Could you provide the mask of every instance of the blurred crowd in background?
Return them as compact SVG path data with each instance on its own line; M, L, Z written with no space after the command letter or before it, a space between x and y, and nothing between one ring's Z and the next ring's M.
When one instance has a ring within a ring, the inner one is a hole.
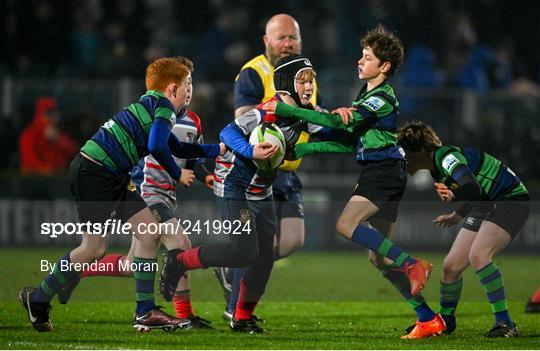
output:
M359 39L364 32L379 23L396 32L406 45L405 61L395 81L404 117L427 120L441 130L443 139L482 147L490 151L520 168L519 173L532 180L539 180L540 162L530 156L540 154L540 25L540 6L535 1L467 0L442 1L420 0L293 0L289 1L251 0L31 0L27 1L3 0L0 5L1 20L0 80L3 105L0 131L0 146L5 154L0 160L2 169L32 173L26 166L24 128L43 131L29 138L42 138L45 143L62 140L59 154L68 160L97 127L118 109L117 82L137 82L132 99L144 92L144 74L146 65L158 57L184 55L195 62L193 108L203 119L206 141L216 141L221 128L233 118L232 96L234 78L244 63L264 50L262 38L266 21L274 14L284 12L293 15L300 24L304 54L311 58L316 68L323 99L328 108L349 104L360 86L356 73L356 63L361 54ZM63 173L67 162L59 161L45 170L39 174ZM65 82L62 89L52 88L59 81ZM51 150L44 144L36 148Z

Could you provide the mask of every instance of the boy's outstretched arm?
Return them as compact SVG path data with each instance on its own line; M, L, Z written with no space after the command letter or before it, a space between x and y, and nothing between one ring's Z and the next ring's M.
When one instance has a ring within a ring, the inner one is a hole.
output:
M308 155L328 153L350 153L355 151L355 143L348 138L345 139L329 141L316 142L302 143L296 145L294 150L294 154L296 159L301 158Z
M220 152L220 147L218 144L204 145L198 145L185 143L181 143L174 135L170 133L170 124L165 119L156 119L153 123L149 134L148 149L150 153L169 174L174 179L179 179L180 175L180 170L172 156L173 154L180 158L193 158L198 157L215 158Z
M339 129L350 130L351 128L371 123L377 119L377 115L368 112L366 117L356 111L351 111L351 117L349 120L348 124L344 124L342 117L338 114L334 114L301 108L299 107L291 106L281 102L277 102L275 106L275 114L282 117L290 118L300 120L318 125L335 129ZM268 111L272 112L272 105L267 105L271 108ZM267 104L262 107L266 109Z
M208 158L213 159L220 155L221 151L221 148L219 144L196 144L183 142L179 141L175 135L171 133L168 140L168 145L173 155L179 158L183 158L187 159L192 158Z

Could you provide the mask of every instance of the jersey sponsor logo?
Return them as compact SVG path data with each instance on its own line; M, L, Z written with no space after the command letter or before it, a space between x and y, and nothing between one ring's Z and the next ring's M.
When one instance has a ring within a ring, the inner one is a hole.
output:
M446 171L450 173L452 171L453 167L459 163L459 161L454 155L450 154L451 155L447 155L442 161L442 168L446 170Z
M373 96L365 100L362 104L363 105L368 107L374 111L376 111L380 109L384 104L385 102L381 99L377 97Z

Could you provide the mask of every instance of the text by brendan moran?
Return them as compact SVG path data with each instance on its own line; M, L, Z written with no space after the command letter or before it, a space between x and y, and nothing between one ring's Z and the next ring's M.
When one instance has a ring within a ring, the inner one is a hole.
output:
M87 271L110 272L118 271L145 272L154 272L158 271L158 263L154 262L139 262L137 263L126 260L119 260L117 264L119 269L115 269L113 262L103 263L96 262L88 263L78 263L70 262L67 260L60 260L60 264L59 269L61 272L74 271L78 272ZM41 260L40 265L42 273L43 272L47 271L52 273L56 267L57 263L52 263L47 260Z

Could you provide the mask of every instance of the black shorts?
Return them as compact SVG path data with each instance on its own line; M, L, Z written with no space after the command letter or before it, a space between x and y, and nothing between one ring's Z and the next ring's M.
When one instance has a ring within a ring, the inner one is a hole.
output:
M367 198L377 206L379 210L373 217L380 218L392 222L396 222L399 205L404 193L407 181L405 161L396 159L386 159L388 160L364 162L360 164L360 174L356 185L352 195L357 195Z
M304 218L304 209L302 195L300 191L288 191L287 194L279 193L274 193L274 203L278 220L279 219L286 218Z
M496 224L509 233L513 240L529 217L530 207L528 196L521 196L508 200L496 201L487 203L483 201L482 206L474 206L461 227L477 233L481 224L485 220Z
M78 215L81 222L103 223L109 219L118 219L125 222L138 212L147 207L145 202L138 193L135 186L131 181L130 175L113 175L102 166L95 163L85 158L79 153L73 160L70 165L69 172L69 179L71 191L76 201Z
M162 203L157 203L150 205L149 208L151 211L157 223L164 223L171 219L176 218L175 214L174 213L166 204Z

